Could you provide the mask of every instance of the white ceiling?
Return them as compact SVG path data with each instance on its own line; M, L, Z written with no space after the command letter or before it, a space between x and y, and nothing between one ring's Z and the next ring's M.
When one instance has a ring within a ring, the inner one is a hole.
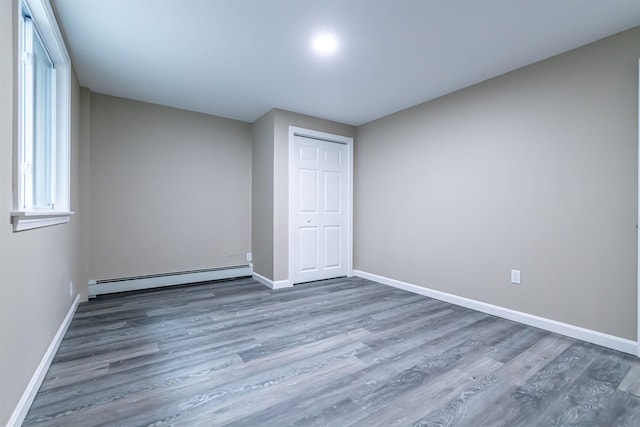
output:
M211 114L251 122L274 107L356 125L364 123L635 26L640 25L640 0L53 0L80 82L96 92ZM313 34L327 31L334 33L339 41L338 51L332 56L318 56L310 49Z

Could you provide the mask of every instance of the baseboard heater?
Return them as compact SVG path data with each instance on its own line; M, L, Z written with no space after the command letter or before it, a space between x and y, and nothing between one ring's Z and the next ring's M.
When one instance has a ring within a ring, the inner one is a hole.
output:
M252 275L252 265L239 265L226 267L209 269L188 271L167 273L121 278L97 280L89 280L88 285L88 298L94 298L99 295L147 289L193 283L250 276Z

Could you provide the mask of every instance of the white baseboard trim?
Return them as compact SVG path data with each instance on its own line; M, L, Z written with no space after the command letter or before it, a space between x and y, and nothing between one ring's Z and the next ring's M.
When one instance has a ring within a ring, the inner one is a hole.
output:
M45 377L56 353L76 311L81 296L77 294L68 312L43 357L22 396L13 412L11 417L7 423L7 427L18 427L22 424Z
M288 280L273 281L257 273L253 272L252 276L255 280L272 289L278 289L285 288L293 286Z
M358 270L354 270L355 276L418 294L478 311L538 328L609 348L636 356L638 352L638 343L634 341L572 325L541 317L490 304L431 289Z
M249 265L243 265L203 270L153 275L140 277L104 280L90 280L88 283L88 297L93 298L98 295L139 290L162 287L218 280L252 276L252 267Z

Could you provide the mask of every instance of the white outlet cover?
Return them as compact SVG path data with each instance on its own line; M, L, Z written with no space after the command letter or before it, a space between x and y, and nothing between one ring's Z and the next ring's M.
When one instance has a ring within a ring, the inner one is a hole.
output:
M514 284L520 284L521 282L521 274L520 270L511 270L511 282Z

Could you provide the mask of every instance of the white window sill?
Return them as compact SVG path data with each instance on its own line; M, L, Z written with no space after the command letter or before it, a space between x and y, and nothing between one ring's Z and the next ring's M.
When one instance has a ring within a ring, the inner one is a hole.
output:
M73 212L68 211L60 212L27 211L20 211L18 212L12 212L11 214L14 231L21 231L54 225L68 223Z

